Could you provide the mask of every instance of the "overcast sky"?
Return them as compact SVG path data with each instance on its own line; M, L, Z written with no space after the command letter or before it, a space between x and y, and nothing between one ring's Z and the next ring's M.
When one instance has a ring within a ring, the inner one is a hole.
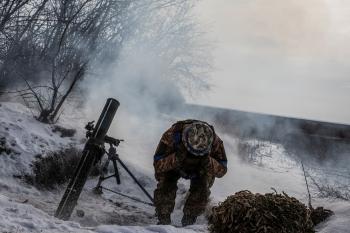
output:
M208 32L208 38L214 42L214 49L213 53L215 70L212 75L213 90L209 93L194 101L197 103L250 111L321 120L345 123L350 123L350 0L204 0L199 2L195 12L204 29Z

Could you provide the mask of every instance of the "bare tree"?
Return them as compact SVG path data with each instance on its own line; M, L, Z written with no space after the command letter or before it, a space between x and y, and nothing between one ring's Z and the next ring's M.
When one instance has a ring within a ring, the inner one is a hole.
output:
M9 25L9 23L8 23L13 17L15 15L23 8L26 6L29 1L30 0L25 0L21 1L17 0L4 0L0 2L0 32L3 32L6 25Z
M42 0L31 4L20 28L18 22L22 22L22 17L17 17L13 22L14 29L5 33L10 35L12 41L4 52L2 59L1 74L2 79L13 78L24 81L25 87L17 92L29 103L32 103L39 112L38 120L49 123L54 121L65 101L83 77L91 62L103 53L103 47L111 41L115 41L120 36L121 20L122 14L129 5L130 1L126 0L54 0L50 1Z
M121 49L127 40L129 45L145 43L153 48L159 58L167 62L167 75L181 83L194 83L198 86L206 88L207 84L204 80L210 65L203 45L197 42L201 35L191 16L191 11L194 5L193 0L67 0L5 0L0 3L1 8L0 23L0 85L14 83L22 88L10 92L19 94L28 106L38 111L37 120L48 123L55 122L64 104L88 71L92 71L102 74L106 68L118 61Z
M28 71L36 67L36 66L31 63L35 60L30 58L33 56L32 38L33 40L34 35L29 36L32 33L27 31L32 28L39 18L40 13L44 8L48 0L39 0L31 1L26 0L22 1L14 0L8 0L4 1L1 1L0 6L1 11L0 16L1 25L0 28L0 86L5 86L17 79L15 71L18 72L18 67L29 68ZM23 67L23 64L28 66Z
M133 44L145 44L155 51L160 59L167 62L168 71L166 75L177 83L181 88L185 88L191 93L194 89L205 90L209 89L208 79L212 68L211 62L210 44L203 39L204 33L200 28L193 15L193 11L196 1L182 0L145 0L138 3L144 6L136 5L132 12L134 19L130 22L137 22L137 26L140 30L134 30L131 35Z

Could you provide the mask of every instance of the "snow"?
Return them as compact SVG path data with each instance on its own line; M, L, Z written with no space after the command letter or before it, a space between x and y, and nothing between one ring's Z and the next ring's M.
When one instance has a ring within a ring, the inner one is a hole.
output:
M208 232L205 217L201 216L198 220L196 225L184 228L179 228L182 215L183 200L189 183L183 180L178 184L179 188L175 209L172 217L174 226L157 226L153 207L120 196L106 191L101 195L97 195L92 192L97 183L97 178L89 179L84 188L75 210L80 210L84 212L84 217L79 217L74 210L70 221L62 221L53 217L55 211L64 191L64 186L57 190L49 191L39 190L12 176L31 171L30 164L36 155L58 150L70 146L82 146L84 134L83 128L85 123L91 120L86 116L66 115L61 119L59 124L64 127L77 129L77 136L70 138L62 138L59 134L52 132L52 126L40 123L34 119L30 111L19 103L1 102L0 107L0 138L6 137L6 146L12 150L11 154L1 153L0 159L0 232L59 232L138 233L170 233L183 232L187 233ZM300 164L289 158L281 145L270 144L262 145L260 153L267 154L266 158L253 166L240 160L237 154L237 142L233 140L231 136L222 134L229 160L229 172L224 178L216 180L212 189L211 206L223 200L228 196L240 190L248 189L254 192L271 192L271 186L279 192L284 191L307 203L306 189ZM119 149L120 156L148 191L152 194L156 184L152 172L152 154L159 139L161 131L167 127L173 119L168 116L163 116L159 119L161 126L148 134L149 128L152 128L156 121L148 121L147 125L143 125L143 132L135 130L141 125L138 120L121 111L118 122L128 122L117 126L112 126L110 135L125 135L126 142L122 144ZM316 231L324 233L350 232L350 203L335 199L329 199L313 198L313 206L323 206L332 210L336 213L327 221L317 226ZM146 197L120 166L122 184L118 186L113 178L102 184L109 188L140 199L147 201Z
M28 172L29 166L35 155L42 154L46 152L56 150L77 144L76 138L63 138L58 134L52 132L53 129L51 125L43 124L34 119L29 110L21 104L17 103L1 103L0 110L0 131L1 133L0 137L6 138L6 145L15 152L7 156L0 156L0 175L4 176L8 175L12 175L14 171L21 172Z
M162 233L180 233L184 232L191 233L202 232L206 231L205 227L200 225L195 225L193 226L185 228L187 229L181 228L177 228L173 226L163 226L151 225L153 226L140 227L136 226L134 227L114 226L100 226L96 228L96 232L103 233L113 233L117 232L128 233L155 233L153 232Z
M0 195L0 226L2 231L15 232L41 232L39 231L48 232L88 232L81 228L79 224L72 222L66 222L62 223L62 221L58 220L41 210L30 205L21 203L15 200L5 196Z
M332 216L331 216L329 220L323 223L316 227L317 232L324 233L343 233L350 232L350 203L348 202L341 201L335 200L328 200L328 203L323 200L319 200L317 203L318 205L322 205L329 209L333 210L336 213Z
M83 227L78 223L71 221L67 221L65 222L57 219L49 215L43 211L30 205L21 203L17 200L11 199L8 197L0 195L0 229L4 232L48 232L52 233L65 232L78 232L86 233L84 232L113 233L149 233L154 232L163 233L170 233L185 232L192 233L205 231L205 226L195 225L184 229L180 229L173 226L160 226L152 225L143 227L137 226L102 225L97 227Z

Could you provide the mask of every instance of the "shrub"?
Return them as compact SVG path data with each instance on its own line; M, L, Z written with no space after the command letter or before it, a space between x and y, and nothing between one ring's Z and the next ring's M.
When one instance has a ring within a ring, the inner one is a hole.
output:
M75 135L76 131L75 129L68 129L61 126L55 125L54 127L53 125L52 132L56 133L56 132L60 133L60 135L62 138L67 137L73 137Z
M26 174L24 177L26 182L35 186L41 189L53 189L62 184L66 183L72 177L81 157L81 150L74 148L69 148L58 151L49 153L45 156L37 155L35 160L32 164L32 174ZM97 165L95 165L90 174L97 175L99 169Z

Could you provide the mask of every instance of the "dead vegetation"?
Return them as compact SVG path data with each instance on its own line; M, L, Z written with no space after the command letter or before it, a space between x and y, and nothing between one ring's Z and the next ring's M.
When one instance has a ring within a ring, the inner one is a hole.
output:
M60 135L62 138L67 137L72 137L76 134L76 130L74 129L69 129L61 126L55 125L52 128L52 132L56 133L60 133Z
M267 141L253 140L239 140L237 146L238 150L238 154L242 160L251 163L258 165L261 165L264 159L268 157L271 157L272 153L271 143Z
M10 141L10 142L5 138L7 137L0 137L0 155L11 155L9 156L16 155L20 155L21 153L15 149L13 148L16 146L16 142L14 141Z
M81 157L81 150L74 148L70 148L62 150L55 152L51 152L45 156L40 155L36 156L36 160L31 164L32 168L32 174L27 174L23 176L24 180L28 183L35 186L40 189L53 189L60 185L65 183L72 177ZM99 169L97 164L91 171L90 175L95 176L99 173Z
M260 194L254 194L249 191L241 191L229 197L217 206L213 207L212 212L208 217L209 229L210 233L249 233L253 232L258 233L314 233L313 226L319 222L314 223L312 216L317 220L321 219L324 220L332 213L318 207L316 215L302 203L295 198L290 197L286 194L268 193L264 195Z
M327 184L326 180L320 181L316 181L316 178L309 175L310 178L314 187L316 187L317 192L317 196L321 198L333 198L340 199L346 201L350 201L350 186L348 185L339 186L335 185Z
M8 155L11 154L12 150L7 146L6 139L5 137L1 137L0 140L0 154L4 153Z

